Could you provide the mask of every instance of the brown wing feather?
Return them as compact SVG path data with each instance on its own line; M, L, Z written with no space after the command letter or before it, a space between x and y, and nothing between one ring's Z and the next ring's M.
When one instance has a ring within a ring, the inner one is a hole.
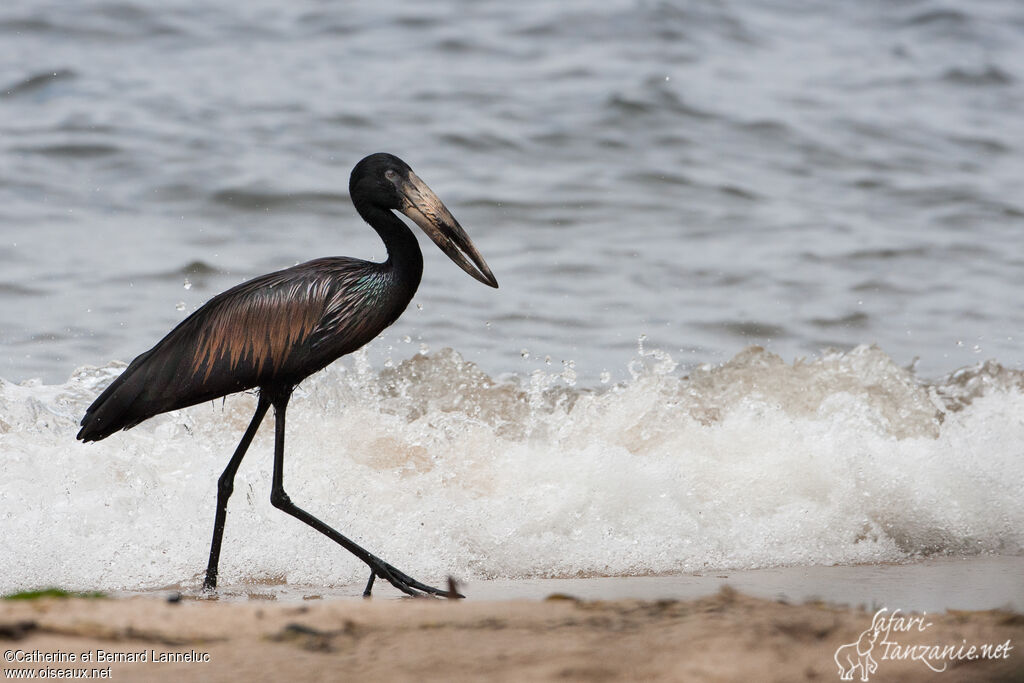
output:
M244 363L251 363L256 376L262 376L267 372L283 368L290 352L305 342L321 320L325 305L329 298L332 283L327 280L313 280L304 288L300 282L289 285L264 287L228 301L204 321L193 351L190 369L195 376L201 374L206 382L216 367L232 373L240 372Z
M387 306L380 308L382 266L357 259L320 259L251 280L215 297L181 323L152 349L136 358L87 410L78 439L99 440L120 429L126 429L158 413L181 408L254 387L293 384L369 341L398 316Z

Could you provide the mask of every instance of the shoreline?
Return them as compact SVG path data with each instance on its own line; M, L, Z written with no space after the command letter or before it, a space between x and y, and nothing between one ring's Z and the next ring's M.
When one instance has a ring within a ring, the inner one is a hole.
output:
M1024 612L1024 556L983 555L966 557L931 558L903 563L783 567L746 570L711 570L699 573L657 576L476 580L457 583L469 601L542 600L555 593L580 599L691 600L712 595L725 585L752 597L798 603L817 601L840 605L871 607L889 605L908 611L923 611L1007 609ZM269 601L298 602L327 599L362 599L363 583L331 587L259 583L222 585L217 592L222 601ZM171 587L157 590L112 592L113 597L162 597L179 592L185 599L206 599L197 588ZM373 600L393 600L405 597L384 582L377 582Z
M934 559L905 564L783 568L677 576L468 582L466 600L406 599L381 585L373 600L360 599L362 585L331 588L261 585L227 587L214 599L168 590L90 598L49 598L0 601L0 656L0 670L34 670L37 677L86 672L90 677L125 681L352 680L409 681L619 681L838 680L839 667L857 664L843 655L873 628L879 632L872 661L879 671L871 680L932 681L939 671L955 670L950 681L1024 680L1024 613L1020 583L1024 556L982 556Z
M0 603L0 645L5 673L16 670L88 672L91 677L131 681L339 680L412 681L615 681L838 680L838 665L851 666L844 656L878 617L869 611L814 602L797 605L756 598L727 588L695 600L579 600L556 596L542 601L353 600L337 599L301 602L186 600L175 602L147 596L121 599L52 598ZM873 656L879 680L934 681L935 671L956 668L955 681L1019 680L1024 671L1024 614L987 609L929 614L912 629L892 619ZM928 660L900 655L938 645L962 649ZM970 645L986 656L963 654Z

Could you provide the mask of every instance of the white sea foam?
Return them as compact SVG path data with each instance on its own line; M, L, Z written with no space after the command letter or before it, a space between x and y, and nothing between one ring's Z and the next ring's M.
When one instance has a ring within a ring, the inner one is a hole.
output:
M493 379L449 349L377 370L360 355L306 381L290 405L285 486L294 501L419 579L437 583L450 573L461 578L640 574L780 565L896 561L925 554L1021 553L1024 548L1024 396L1022 375L992 363L961 371L938 383L925 384L873 346L790 364L758 348L748 348L724 366L696 368L684 377L667 354L642 350L626 383L594 390L575 388L571 374ZM92 399L124 366L81 369L64 385L0 383L0 520L0 592L50 585L79 589L149 588L201 582L212 525L216 481L250 416L255 398L244 395L155 418L94 445L75 442L76 422ZM269 505L273 421L267 419L240 470L230 505L221 569L223 582L282 580L300 584L342 584L365 579L366 569L341 548Z

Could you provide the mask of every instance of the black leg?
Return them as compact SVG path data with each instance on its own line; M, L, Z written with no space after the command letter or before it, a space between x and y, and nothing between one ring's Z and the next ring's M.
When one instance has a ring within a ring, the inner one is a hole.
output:
M261 392L258 401L257 408L249 425L226 468L219 479L218 484L218 494L213 537L211 547L208 566L204 583L204 590L209 591L215 589L217 581L219 560L228 500L233 491L233 481L238 468L270 405L270 400L264 397Z
M415 596L426 594L449 596L449 592L428 586L413 579L364 549L320 520L293 504L283 486L283 464L286 408L291 393L273 398L275 413L275 446L273 480L271 496L272 505L305 523L333 540L367 564L372 571L364 596L368 595L376 576L386 579L395 587L409 595Z

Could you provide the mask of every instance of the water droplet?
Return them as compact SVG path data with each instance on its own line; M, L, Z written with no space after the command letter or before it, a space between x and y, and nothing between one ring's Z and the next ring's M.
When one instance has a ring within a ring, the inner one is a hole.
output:
M175 307L177 311L184 311L186 307L186 305L184 301L179 301L176 305Z
M417 303L416 305L417 309L422 311L423 310L423 306L421 303Z
M550 365L551 363L551 359L550 355L546 355L544 361L547 365Z
M974 345L972 348L972 352L976 354L981 353L982 349L981 349L980 345Z
M521 357L524 359L528 359L530 355L528 349L524 348L522 348L520 352Z
M602 371L600 374L600 381L602 384L606 384L610 381L611 377L610 372L606 371Z
M405 343L411 343L411 337L408 335L406 335L402 337L402 342Z
M485 323L485 327L487 328L491 328L492 326L492 325L491 321L486 321Z
M191 289L192 285L192 283L186 278L183 285L184 289L189 290Z

